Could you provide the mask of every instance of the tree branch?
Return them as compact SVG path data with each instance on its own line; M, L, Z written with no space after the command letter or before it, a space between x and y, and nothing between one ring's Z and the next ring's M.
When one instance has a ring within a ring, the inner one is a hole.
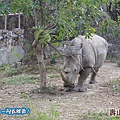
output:
M64 55L59 52L56 48L49 43L47 41L47 44L51 47L57 52L61 55L64 56Z

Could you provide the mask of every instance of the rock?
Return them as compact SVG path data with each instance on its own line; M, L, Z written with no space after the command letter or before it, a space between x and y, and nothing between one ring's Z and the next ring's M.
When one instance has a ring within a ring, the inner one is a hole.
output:
M3 64L12 64L16 62L18 62L24 57L24 53L25 53L21 46L15 46L11 48L11 52L9 53L8 54L8 50L9 49L5 48L0 49L0 66Z
M17 38L18 36L18 35L13 33L11 36L13 38Z
M3 64L8 64L7 53L7 48L2 48L4 49L0 49L0 66Z

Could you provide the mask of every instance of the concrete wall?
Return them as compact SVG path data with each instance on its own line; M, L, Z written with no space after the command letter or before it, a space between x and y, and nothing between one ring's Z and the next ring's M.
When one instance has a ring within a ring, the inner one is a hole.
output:
M23 51L22 46L13 46L11 52L9 53L7 48L4 48L0 49L0 66L4 64L12 64L21 60L24 56L24 49Z

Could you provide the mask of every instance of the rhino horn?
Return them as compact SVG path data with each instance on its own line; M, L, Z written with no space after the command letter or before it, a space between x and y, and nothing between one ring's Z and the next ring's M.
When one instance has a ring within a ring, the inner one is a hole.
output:
M61 72L61 76L63 81L67 83L69 83L69 79L68 81L64 76L64 74L62 70Z

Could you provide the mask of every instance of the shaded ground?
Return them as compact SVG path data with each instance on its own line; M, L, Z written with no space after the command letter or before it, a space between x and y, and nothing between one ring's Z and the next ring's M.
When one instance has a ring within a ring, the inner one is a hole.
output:
M99 77L96 78L98 82L99 83L93 84L95 85L88 84L89 77L88 80L87 78L86 85L89 91L81 93L77 92L52 91L57 95L51 94L43 94L37 91L39 87L39 83L38 82L25 84L15 85L8 85L4 84L0 89L0 108L3 109L7 107L30 107L31 109L31 115L35 115L35 117L40 110L46 112L50 111L51 107L55 105L56 105L56 109L59 113L60 117L61 120L81 120L83 115L87 113L89 111L94 111L98 112L103 111L109 111L111 108L120 109L120 96L111 92L111 90L108 84L111 81L118 79L120 80L120 67L117 67L116 64L112 63L106 62L102 67L99 72ZM58 90L62 88L63 81L62 83L60 76L59 78L59 72L56 72L56 70L51 70L53 71L48 71L47 77L48 81L47 80L49 86L56 86ZM24 120L25 117L9 117L1 115L0 119L7 120ZM57 65L57 69L61 67L61 65Z

